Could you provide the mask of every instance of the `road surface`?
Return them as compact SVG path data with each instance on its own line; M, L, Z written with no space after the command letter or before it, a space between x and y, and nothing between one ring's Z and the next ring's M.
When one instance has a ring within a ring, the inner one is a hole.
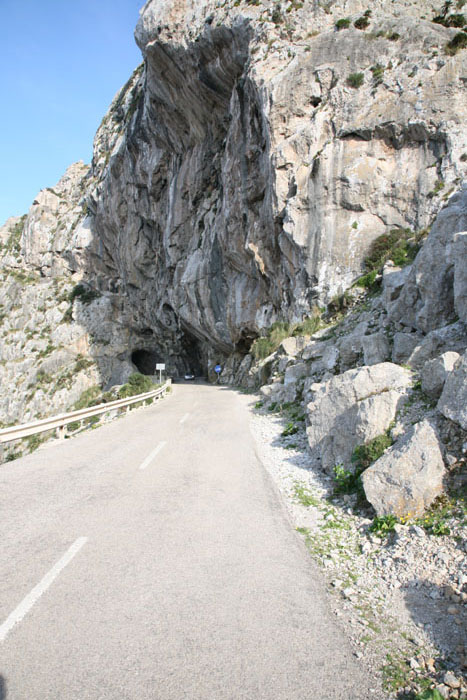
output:
M226 388L201 384L175 385L171 397L113 422L0 467L1 523L0 552L0 700L291 700L311 698L357 700L375 697L368 689L371 684L326 607L323 584L301 540L290 525L279 496L256 455L248 424L248 398Z

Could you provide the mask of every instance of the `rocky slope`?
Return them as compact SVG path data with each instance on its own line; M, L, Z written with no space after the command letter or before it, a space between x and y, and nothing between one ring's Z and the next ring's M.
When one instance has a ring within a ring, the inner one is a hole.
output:
M465 186L441 213L412 265L399 269L389 260L383 268L380 292L369 293L354 287L348 301L353 306L345 314L325 315L316 323L323 327L310 336L294 335L284 338L277 349L262 360L245 367L243 382L252 386L269 377L261 392L266 406L301 405L305 412L311 467L316 466L331 475L352 475L362 446L373 445L375 453L360 471L365 495L379 516L395 515L404 518L421 516L451 480L445 466L455 474L459 487L465 486L465 464L467 453L466 391L467 321L465 302L467 287L463 281L466 260L467 190Z

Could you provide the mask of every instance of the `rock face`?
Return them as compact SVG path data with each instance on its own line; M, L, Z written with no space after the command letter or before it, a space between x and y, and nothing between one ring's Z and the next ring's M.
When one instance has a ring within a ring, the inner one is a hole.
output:
M311 386L314 398L308 405L308 414L310 425L307 430L308 438L312 452L319 455L323 469L332 473L335 465L340 464L348 465L354 448L384 433L394 419L397 409L401 407L406 391L413 383L409 371L390 363L382 363L373 366L350 370L325 382Z
M448 375L441 396L438 403L438 410L447 418L458 424L463 430L467 430L467 352L465 352L455 365L453 370Z
M465 271L465 258L466 246L464 238L455 234L467 230L467 183L462 191L452 196L448 206L441 212L433 226L427 241L414 263L398 299L398 303L390 309L392 319L399 321L403 324L426 333L453 322L457 314L462 322L467 323L465 303L467 291L467 281Z
M445 471L439 440L435 431L427 420L415 426L399 441L390 448L371 466L361 476L366 497L373 506L378 516L393 514L399 517L419 517L443 490L443 478Z
M456 363L459 358L459 354L454 352L442 353L438 358L428 361L424 366L422 372L422 389L426 394L432 398L439 398L443 389L447 376L453 369Z
M353 27L362 10L357 0L322 7L315 3L294 3L287 9L267 0L218 3L152 0L145 5L135 34L145 60L115 99L97 134L92 167L87 173L78 165L55 190L41 193L25 227L23 246L27 261L44 270L81 272L101 293L119 294L132 318L133 347L128 347L122 367L131 361L132 352L144 349L164 357L175 372L189 368L204 373L213 362L228 360L235 373L254 339L277 318L300 319L318 302L325 302L350 285L362 271L362 262L371 241L392 227L426 228L467 167L461 156L467 150L459 78L462 74L463 54L443 58L440 49L455 31L429 21L423 1L401 7L375 1L367 30ZM357 89L349 84L349 75L361 72L364 83ZM349 29L337 31L336 22L344 15L352 19ZM63 211L62 187L67 187L68 209ZM384 357L381 347L373 362ZM394 32L404 23L403 36ZM430 309L415 312L430 317Z
M365 365L371 365L383 362L389 359L390 353L390 345L384 333L380 332L362 337L362 344L364 356L364 361Z

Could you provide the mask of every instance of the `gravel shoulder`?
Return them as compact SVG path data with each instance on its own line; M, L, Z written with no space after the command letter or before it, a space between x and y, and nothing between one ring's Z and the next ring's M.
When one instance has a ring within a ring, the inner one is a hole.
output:
M467 542L465 525L460 518L449 522L450 535L431 536L421 526L396 524L395 529L387 535L370 531L372 520L356 508L356 498L349 494L334 496L334 480L313 467L308 451L304 424L294 435L282 436L287 423L287 414L267 412L252 400L250 425L260 458L282 495L293 525L302 536L311 555L321 568L328 585L329 605L353 644L356 656L366 663L372 673L379 675L383 688L390 698L414 698L422 691L436 688L443 698L467 698L465 680L466 660Z

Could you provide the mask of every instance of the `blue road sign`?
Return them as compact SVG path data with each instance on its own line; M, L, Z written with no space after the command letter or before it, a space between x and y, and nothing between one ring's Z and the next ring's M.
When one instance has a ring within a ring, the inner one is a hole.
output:
M215 372L219 375L222 370L222 369L221 365L216 365L215 368Z

